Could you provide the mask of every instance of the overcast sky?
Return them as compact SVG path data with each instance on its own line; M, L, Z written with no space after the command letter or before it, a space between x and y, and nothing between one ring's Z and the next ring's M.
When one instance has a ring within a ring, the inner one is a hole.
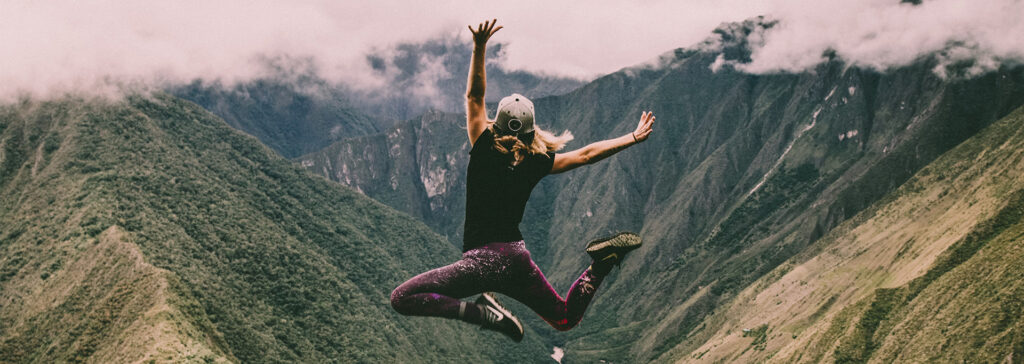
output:
M1024 60L1023 0L926 0L921 6L900 5L898 0L773 0L577 1L565 2L525 0L497 2L443 0L427 1L325 1L194 0L156 1L43 1L1 0L0 9L0 97L15 94L44 94L57 90L88 90L110 82L151 84L186 81L198 78L231 82L262 76L262 58L311 58L323 76L339 82L357 82L366 69L362 56L370 49L450 34L470 39L466 26L496 17L504 27L493 40L508 44L506 67L567 76L590 78L643 62L672 49L691 45L707 37L716 25L765 14L781 23L767 33L754 53L754 63L740 67L749 72L797 72L820 62L822 52L830 48L852 63L882 69L911 62L920 55L945 49L949 60L978 59L979 73L1003 63Z

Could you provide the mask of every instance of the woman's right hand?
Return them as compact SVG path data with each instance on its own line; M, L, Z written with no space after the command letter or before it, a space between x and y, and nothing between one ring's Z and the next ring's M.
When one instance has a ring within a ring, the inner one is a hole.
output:
M652 127L655 119L653 112L647 111L649 112L643 112L640 120L636 129L632 134L634 141L638 143L646 140L649 136L652 131Z
M478 46L484 46L487 42L491 36L499 30L503 28L503 26L499 26L495 27L496 23L496 19L479 24L477 30L474 30L472 26L467 26L473 35L474 43Z

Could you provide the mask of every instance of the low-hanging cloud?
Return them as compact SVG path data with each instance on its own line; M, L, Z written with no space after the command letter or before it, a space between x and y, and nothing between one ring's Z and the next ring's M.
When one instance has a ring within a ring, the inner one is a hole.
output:
M179 83L203 80L227 85L263 77L291 61L310 66L324 79L364 87L385 87L366 62L366 54L399 42L416 42L452 32L468 42L466 25L497 17L506 28L494 38L509 45L507 67L587 79L642 60L665 49L696 41L731 13L741 19L746 16L739 0L724 1L725 6L712 6L715 1L699 0L690 11L676 1L656 1L634 5L605 1L552 5L540 0L528 0L493 5L470 1L416 2L381 0L371 2L232 0L127 1L113 0L55 1L7 0L0 3L0 97Z
M994 70L1004 64L1020 64L1024 57L1024 22L1019 21L1024 12L1024 2L1016 0L991 0L977 1L955 0L926 0L917 5L888 0L870 0L850 1L821 0L809 1L780 2L773 5L768 18L776 22L770 27L754 33L748 39L751 52L749 61L733 63L736 69L750 73L803 72L835 56L849 65L883 71L915 62L926 56L934 56L938 61L935 72L945 77L949 66L962 66L962 75L970 77ZM721 67L722 61L714 63L712 68Z
M941 51L949 63L972 59L981 71L1022 57L1021 26L1022 2L1013 0L931 0L915 7L892 0L823 1L663 0L621 3L609 0L585 2L550 2L530 0L492 4L459 0L420 2L381 0L371 2L234 0L126 1L102 0L64 1L0 1L0 99L21 95L39 96L68 91L90 91L187 83L197 80L231 84L279 74L281 69L301 65L329 81L364 88L387 87L388 80L374 71L365 56L394 44L424 41L441 34L454 34L468 42L466 25L495 17L506 27L495 36L495 41L506 43L504 68L587 79L647 60L669 49L698 43L718 24L764 15L779 21L754 48L751 62L736 67L749 72L797 72L821 62L823 52L830 51L854 64L883 69L913 61L922 54ZM430 79L423 79L423 92L430 92Z

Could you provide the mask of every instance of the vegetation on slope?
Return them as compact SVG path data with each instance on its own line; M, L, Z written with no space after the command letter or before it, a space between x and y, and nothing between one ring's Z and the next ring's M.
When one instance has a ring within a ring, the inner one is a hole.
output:
M223 119L231 126L252 135L285 157L293 157L323 148L331 143L344 138L371 134L379 131L382 123L350 105L342 89L332 89L321 80L301 76L298 80L276 79L265 79L237 85L230 88L217 84L205 84L198 82L176 88L172 91L176 96L195 102Z
M993 217L979 224L964 238L951 246L938 257L930 269L923 275L898 288L879 288L870 299L870 308L858 317L853 331L845 336L835 350L834 357L837 363L866 363L890 334L894 327L910 309L921 302L914 300L933 283L970 260L982 249L1004 234L1007 230L1024 224L1024 189L1019 189L1007 196L1007 203ZM981 349L989 338L997 337L1016 324L1024 312L1020 297L1007 296L1001 292L988 292L989 297L977 297L983 299L1001 296L996 300L1003 302L998 305L1000 311L990 315L991 321L979 327L967 337L958 340L948 337L949 345L945 350L956 351L957 357L977 359L987 356L987 361L997 361L1007 355L1020 357L1024 352L1012 345L996 347L996 353L987 348L983 353ZM983 285L996 282L980 282L990 277L975 277L971 283ZM948 352L928 359L941 358L945 360L954 361ZM1022 256L1013 256L1014 252L1007 252L1008 258L1020 260ZM1016 339L1018 344L1024 341L1024 336ZM951 279L963 279L962 275ZM903 351L909 348L896 348Z
M1002 362L1023 354L1024 328L1024 285L1019 267L1024 257L1020 242L1024 235L1024 191L1019 188L1024 179L1024 109L1019 109L926 166L908 182L860 214L842 224L808 249L738 293L728 305L719 308L701 324L717 328L697 339L700 345L688 346L687 339L659 359L672 360L803 362L884 363L898 361L921 362ZM734 333L736 329L763 324L776 329L768 335L763 353L744 350L748 342Z
M134 97L122 101L66 100L51 102L25 102L0 109L0 270L0 352L5 359L17 362L82 361L103 362L112 357L96 355L130 345L135 321L154 326L184 328L169 334L184 345L162 345L156 337L143 353L125 354L116 360L187 358L249 362L386 362L540 361L548 355L536 336L508 351L506 338L451 321L401 317L389 307L389 290L416 273L458 258L458 251L419 223L350 190L311 176L195 105L169 96ZM169 292L118 269L96 268L69 284L67 278L90 262L104 244L103 231L117 231L128 254L135 248L141 255L134 261L152 265ZM39 290L52 281L78 293L63 295ZM150 321L151 307L160 307L169 306L159 322ZM167 357L156 354L175 348L182 350ZM152 338L161 330L146 330Z

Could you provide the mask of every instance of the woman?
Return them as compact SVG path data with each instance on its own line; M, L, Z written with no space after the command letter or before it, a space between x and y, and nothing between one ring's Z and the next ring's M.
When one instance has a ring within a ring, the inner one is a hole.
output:
M558 136L540 129L534 123L533 103L516 93L501 100L494 122L487 120L484 99L486 82L484 55L488 39L502 27L495 27L496 19L470 29L475 43L469 77L467 97L467 131L472 146L468 170L465 233L462 259L452 264L420 274L397 287L391 295L392 307L402 315L431 316L457 319L505 334L517 342L524 336L521 322L499 303L493 294L482 292L499 292L524 303L555 328L562 331L570 329L580 321L598 286L612 268L620 263L626 253L641 246L639 235L624 233L589 243L586 249L594 261L575 282L564 300L558 295L532 260L518 228L531 190L544 175L565 172L586 164L595 163L648 138L655 118L648 112L643 113L636 131L627 135L591 144L572 152L556 154L573 136L567 132ZM481 293L474 304L460 299Z

